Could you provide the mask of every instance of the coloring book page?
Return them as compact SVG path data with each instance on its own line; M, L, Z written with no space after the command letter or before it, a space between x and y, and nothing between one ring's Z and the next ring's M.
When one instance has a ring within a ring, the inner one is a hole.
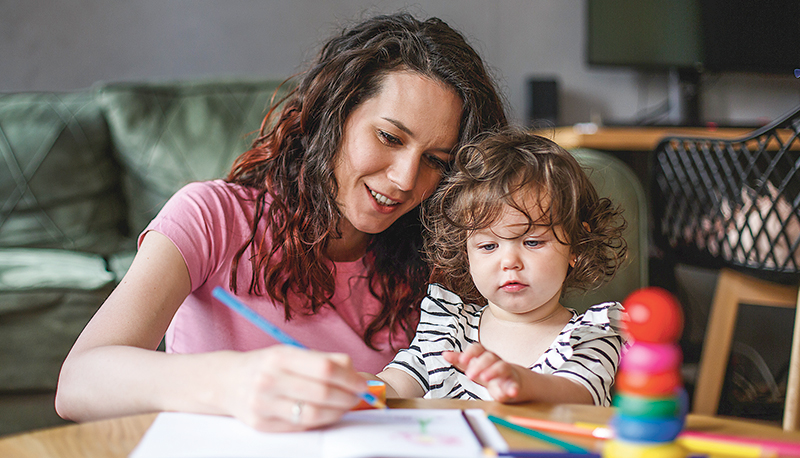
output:
M305 458L423 457L452 458L482 456L482 448L461 411L456 409L377 409L349 412L336 424L317 430L293 433L264 433L256 431L235 419L228 417L168 412L160 413L130 456L134 458L274 458L294 457ZM470 418L486 416L481 410L469 410Z

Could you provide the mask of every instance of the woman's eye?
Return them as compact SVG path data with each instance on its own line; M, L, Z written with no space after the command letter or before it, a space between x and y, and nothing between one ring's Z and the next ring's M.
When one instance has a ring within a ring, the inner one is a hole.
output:
M433 168L444 172L450 169L451 163L440 158L440 157L433 155L427 155L425 156L427 163Z
M378 133L383 143L391 145L402 145L402 141L397 137L384 131L380 130L379 129Z

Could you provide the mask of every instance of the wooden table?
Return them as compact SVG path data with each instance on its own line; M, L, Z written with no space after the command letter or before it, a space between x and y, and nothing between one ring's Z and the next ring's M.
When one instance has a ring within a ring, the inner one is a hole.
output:
M132 451L155 418L156 414L139 415L58 427L12 436L0 439L0 456L19 458L93 458L126 457ZM568 422L606 423L612 413L612 409L582 405L558 405L540 404L506 405L494 402L447 400L415 400L389 400L389 406L395 408L482 408L488 413L496 415L519 415ZM689 415L687 425L689 429L714 433L730 434L763 439L767 438L794 441L800 443L800 432L784 432L778 427L745 421L712 417ZM512 449L541 446L540 442L517 433L499 428ZM560 436L576 444L591 448L601 446L599 441Z
M587 131L572 127L560 127L550 131L544 130L539 133L552 139L566 149L579 148L588 148L609 151L619 151L652 152L664 137L674 135L723 139L739 139L752 132L755 129L743 128L718 128L714 129L706 128L674 127L600 127L595 131Z

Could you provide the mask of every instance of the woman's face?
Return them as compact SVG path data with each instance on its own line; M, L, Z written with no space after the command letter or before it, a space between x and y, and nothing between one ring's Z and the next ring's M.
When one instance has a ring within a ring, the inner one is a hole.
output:
M444 165L452 159L452 151L458 142L462 103L455 90L440 82L410 71L396 71L386 75L379 92L356 107L346 120L342 142L336 159L334 171L339 188L337 201L345 220L340 228L344 238L353 235L375 234L384 231L401 216L418 205L433 192L441 179Z

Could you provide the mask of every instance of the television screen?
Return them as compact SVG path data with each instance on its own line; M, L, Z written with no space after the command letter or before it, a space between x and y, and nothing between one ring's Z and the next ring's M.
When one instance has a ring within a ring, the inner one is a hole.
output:
M741 71L792 75L794 68L800 68L800 0L774 0L767 2L743 0L587 0L587 27L586 56L588 64L621 66L655 70L673 68L704 70L715 72Z
M589 64L632 67L657 70L672 68L695 68L702 60L702 55L700 31L700 13L696 0L675 0L671 1L651 0L587 0L588 17L587 28L587 60Z

